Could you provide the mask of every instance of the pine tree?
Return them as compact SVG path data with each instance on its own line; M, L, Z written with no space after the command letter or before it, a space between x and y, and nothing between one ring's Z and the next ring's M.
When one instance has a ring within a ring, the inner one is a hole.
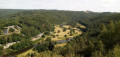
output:
M107 29L105 25L103 24L102 23L101 29L101 33L107 32Z
M109 24L108 30L109 29L112 33L114 30L114 24L112 20L111 20Z

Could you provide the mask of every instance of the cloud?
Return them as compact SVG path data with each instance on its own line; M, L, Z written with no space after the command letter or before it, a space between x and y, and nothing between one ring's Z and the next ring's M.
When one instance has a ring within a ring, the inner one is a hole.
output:
M103 2L112 3L119 1L117 0L102 0Z
M14 9L52 9L67 10L82 11L86 10L99 11L119 11L120 13L119 8L120 10L120 5L119 7L120 3L119 4L120 0L0 0L0 8L4 8L9 9L7 8Z

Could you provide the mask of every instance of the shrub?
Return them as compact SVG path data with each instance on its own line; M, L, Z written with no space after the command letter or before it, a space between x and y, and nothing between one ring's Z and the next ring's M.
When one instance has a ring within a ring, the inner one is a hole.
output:
M10 32L14 32L15 30L12 28L9 29Z
M53 38L55 38L55 35L53 35Z
M64 28L63 31L64 33L66 30L66 28Z
M58 30L58 33L60 33L60 30Z
M64 35L64 37L67 37L67 35Z

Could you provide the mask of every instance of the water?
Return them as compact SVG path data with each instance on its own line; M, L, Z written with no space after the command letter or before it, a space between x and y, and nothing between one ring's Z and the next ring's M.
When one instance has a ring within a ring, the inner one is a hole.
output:
M65 43L73 39L74 38L70 38L67 40L61 40L57 41L57 44Z
M14 57L14 56L25 52L31 49L32 48L34 48L38 45L40 44L35 44L33 45L32 45L24 49L11 53L3 56L4 57ZM70 38L67 40L61 40L57 41L57 44L59 44L67 42L73 39L74 38Z

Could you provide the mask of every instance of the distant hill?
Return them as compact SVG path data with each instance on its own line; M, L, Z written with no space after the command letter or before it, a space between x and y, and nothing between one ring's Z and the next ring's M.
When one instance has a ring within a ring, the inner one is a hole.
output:
M0 17L3 16L14 14L20 12L24 10L16 9L0 9Z

